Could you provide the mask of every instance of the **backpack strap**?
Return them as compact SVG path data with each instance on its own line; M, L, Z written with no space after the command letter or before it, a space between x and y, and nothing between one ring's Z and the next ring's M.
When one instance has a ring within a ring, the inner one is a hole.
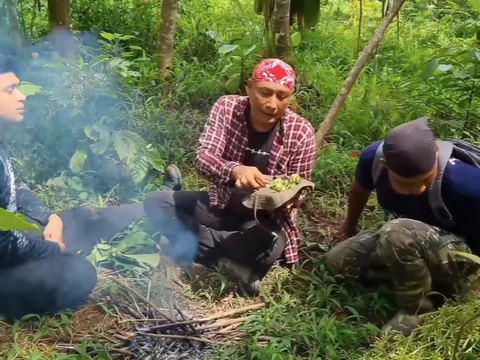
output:
M437 141L437 145L439 150L439 165L437 178L428 191L428 197L429 205L436 218L437 218L445 229L451 229L455 224L451 215L442 199L441 189L444 172L453 151L453 145L451 142L443 141ZM373 183L376 184L385 168L383 164L383 146L384 142L382 142L377 149L372 166L372 175Z
M372 168L372 174L373 184L375 185L379 179L384 169L383 160L383 146L384 142L382 141L378 147L373 161Z
M428 198L430 207L437 219L441 222L442 226L446 229L452 228L455 224L451 215L443 201L441 191L443 175L453 150L453 144L445 141L437 141L438 151L439 151L438 172L437 178L428 191Z

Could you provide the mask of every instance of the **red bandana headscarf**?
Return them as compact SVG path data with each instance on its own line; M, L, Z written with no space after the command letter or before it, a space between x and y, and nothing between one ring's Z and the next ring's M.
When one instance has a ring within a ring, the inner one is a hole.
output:
M258 63L254 70L251 81L258 82L268 82L282 85L292 90L294 89L295 81L295 74L293 69L291 66L279 59L266 59Z

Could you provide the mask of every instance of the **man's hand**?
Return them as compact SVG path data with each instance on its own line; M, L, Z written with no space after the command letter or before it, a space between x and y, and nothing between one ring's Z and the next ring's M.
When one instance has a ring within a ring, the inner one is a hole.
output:
M62 239L63 233L63 223L61 219L58 215L54 214L49 217L49 221L44 231L45 240L55 242L59 245L62 250L66 249Z
M308 193L308 191L307 190L303 190L292 199L290 200L284 205L285 209L289 210L291 209L300 208L305 199L305 198Z
M232 178L235 182L235 186L239 188L245 188L256 189L267 186L269 182L266 176L259 171L258 168L254 167L240 165L235 167L232 171Z
M337 237L342 238L349 238L359 233L358 225L357 224L353 224L347 219L346 219L341 226L339 232L337 233Z

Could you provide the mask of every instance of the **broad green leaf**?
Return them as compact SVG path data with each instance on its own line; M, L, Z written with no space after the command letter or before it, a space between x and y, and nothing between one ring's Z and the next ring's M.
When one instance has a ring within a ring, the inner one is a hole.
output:
M239 38L230 40L232 46L233 45L237 45L245 47L249 47L252 45L252 41L248 38L242 37Z
M25 82L25 83L20 84L18 88L19 88L20 92L26 97L34 95L41 92L43 88L39 86L29 83Z
M300 44L301 40L301 34L298 32L296 32L291 35L291 44L293 47L297 47Z
M109 41L111 41L115 39L115 35L114 35L110 33L104 32L100 32L100 35L104 38Z
M118 133L120 134L124 137L132 141L138 145L145 146L146 144L145 140L138 134L134 132L127 130L123 130Z
M101 155L105 153L108 150L110 143L109 139L101 139L101 140L95 143L90 145L90 148L93 153L97 155Z
M0 230L4 231L15 230L21 231L32 230L42 233L42 231L34 224L28 222L23 214L10 212L0 207Z
M86 192L82 192L79 194L79 198L82 200L86 200L88 197L88 193Z
M88 126L84 127L84 132L88 138L92 139L90 140L98 141L99 137L97 136L100 135L96 132L94 132L92 127L91 126Z
M139 254L135 255L124 255L139 262L141 262L147 264L154 269L157 268L160 262L160 258L158 254Z
M149 162L152 167L156 170L160 172L163 172L165 167L165 163L163 159L161 157L157 149L156 149L152 147L147 147L145 151Z
M236 61L233 62L240 64L242 64L243 60L244 59L240 56L237 56L235 56L237 55L231 56L231 59Z
M115 150L117 153L120 159L122 159L122 160L127 158L129 153L129 147L125 139L122 135L118 133L114 133L112 137L113 142Z
M110 130L105 126L99 123L95 123L92 127L93 130L97 131L101 140L108 139L110 139Z
M128 164L127 165L127 169L128 168L131 174L133 180L135 184L139 184L142 180L143 181L147 173L149 168L149 164L148 159L145 155L140 155L136 157L134 161Z
M127 164L135 160L139 150L144 144L145 142L142 137L135 133L128 131L121 131L114 133L112 137L114 143L114 147L120 159L126 162Z
M69 178L66 178L66 182L69 187L77 191L82 191L83 189L83 184L81 179L77 177L73 177Z
M244 55L245 57L249 55L250 53L256 49L256 45L255 44L253 45L244 51Z
M227 44L222 46L218 49L218 52L221 54L226 54L231 52L239 48L239 45L231 45Z
M76 174L80 172L84 165L86 158L87 160L87 155L84 151L80 150L77 150L71 158L69 164L70 169Z
M134 36L132 35L123 35L118 38L121 40L129 40L134 38Z
M49 179L46 183L47 186L54 186L61 187L65 186L64 178L63 176L59 176L59 177Z
M230 93L234 93L238 91L241 84L240 83L240 74L234 74L229 78L225 84L225 85L227 89Z
M130 248L136 249L135 248L149 247L154 245L155 243L148 234L142 231L136 231L125 236L119 244L118 243L117 249L119 252L123 252Z
M453 74L454 78L462 79L462 80L467 78L470 75L466 72L456 72Z

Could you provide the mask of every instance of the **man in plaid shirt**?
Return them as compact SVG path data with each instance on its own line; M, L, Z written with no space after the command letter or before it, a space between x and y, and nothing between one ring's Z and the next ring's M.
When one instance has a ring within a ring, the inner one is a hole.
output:
M238 278L240 287L246 294L257 295L260 291L260 281L267 274L273 263L283 256L287 264L297 264L300 235L296 223L297 212L304 198L299 196L274 213L261 210L257 211L257 218L263 226L259 226L254 217L253 211L243 206L241 202L247 195L258 188L267 186L271 176L299 174L303 178L310 180L315 158L314 130L308 121L288 109L294 86L295 74L290 66L278 59L266 59L257 65L247 87L247 96L223 96L214 105L204 129L196 155L196 170L212 184L207 192L181 191L181 178L178 168L169 165L164 181L164 189L149 196L144 205L149 222L154 229L169 239L165 252L177 262L189 262L195 259L206 266L223 266Z

